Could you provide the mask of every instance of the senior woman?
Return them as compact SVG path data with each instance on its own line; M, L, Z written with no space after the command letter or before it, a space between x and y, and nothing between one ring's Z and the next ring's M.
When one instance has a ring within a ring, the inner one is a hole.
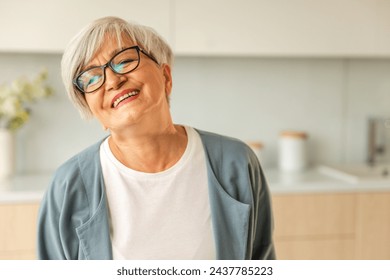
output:
M109 130L109 136L71 158L57 170L41 204L38 225L38 255L40 259L271 259L275 257L272 236L272 213L268 187L257 158L248 146L237 140L173 123L170 112L169 99L172 88L171 70L173 57L171 49L159 35L150 28L113 17L106 17L95 21L86 27L70 42L63 55L62 64L63 80L70 98L84 118L95 117L105 129Z

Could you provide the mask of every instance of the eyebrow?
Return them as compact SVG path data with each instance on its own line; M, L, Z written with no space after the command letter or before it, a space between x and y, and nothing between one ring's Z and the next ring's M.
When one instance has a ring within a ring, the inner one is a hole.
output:
M126 48L121 47L123 48L118 48L110 52L110 56L111 58L116 54L125 49Z
M109 53L110 58L111 60L113 56L126 48L127 47L121 47L123 48L119 48L115 49ZM85 69L80 72L83 72L89 69L96 67L103 66L101 65L92 64L90 65L89 65L85 67L82 67Z

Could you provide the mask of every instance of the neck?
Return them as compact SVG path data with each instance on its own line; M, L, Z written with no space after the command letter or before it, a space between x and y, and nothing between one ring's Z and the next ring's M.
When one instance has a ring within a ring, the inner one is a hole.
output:
M187 136L184 128L180 126L174 125L170 120L163 125L161 123L155 122L153 125L143 126L143 129L133 127L119 132L111 132L111 136L109 139L109 145L111 150L114 155L121 163L130 168L141 172L152 173L160 172L169 168L175 164L181 157L185 150L187 143Z

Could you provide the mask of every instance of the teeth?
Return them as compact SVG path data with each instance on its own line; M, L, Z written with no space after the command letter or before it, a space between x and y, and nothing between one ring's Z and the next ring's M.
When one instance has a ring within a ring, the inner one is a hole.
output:
M137 95L139 92L140 91L136 90L132 92L127 94L123 95L114 101L113 106L114 108L117 107L120 102L127 98Z

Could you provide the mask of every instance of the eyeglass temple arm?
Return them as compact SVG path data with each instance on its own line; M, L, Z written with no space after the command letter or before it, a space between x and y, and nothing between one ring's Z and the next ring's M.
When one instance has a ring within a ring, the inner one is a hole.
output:
M151 55L142 49L140 47L140 51L145 55L151 59L158 65L160 65L158 61L154 58L155 57Z

